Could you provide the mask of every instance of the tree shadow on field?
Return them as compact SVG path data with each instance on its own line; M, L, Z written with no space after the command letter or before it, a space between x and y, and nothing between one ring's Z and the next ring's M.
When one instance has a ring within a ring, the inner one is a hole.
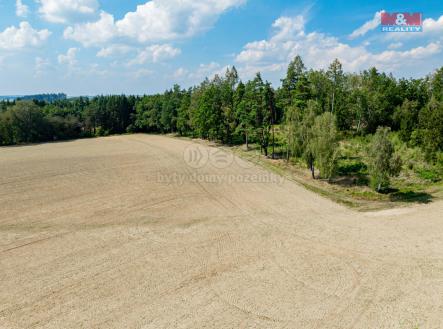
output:
M345 159L351 162L340 163L337 169L337 176L331 180L331 183L344 187L361 186L368 186L369 182L369 178L367 172L367 166L362 162L358 160L352 159Z
M336 185L343 187L364 186L368 186L369 182L369 178L365 175L351 175L347 176L341 176L335 177L330 180L330 183Z
M393 189L392 189L388 192L389 194L390 201L395 202L403 202L414 203L427 204L433 201L433 196L430 194L425 192L405 191L401 191Z

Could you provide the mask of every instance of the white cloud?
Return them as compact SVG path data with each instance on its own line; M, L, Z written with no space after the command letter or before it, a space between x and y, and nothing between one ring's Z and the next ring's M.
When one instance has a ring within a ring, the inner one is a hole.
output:
M129 36L141 42L165 40L192 36L212 26L212 25L222 13L231 8L236 7L246 2L246 0L171 0L167 1L157 0L153 0L138 6L135 12L127 13L124 18L116 23L119 30L123 35Z
M41 30L37 30L33 29L31 25L27 22L21 22L18 27L12 26L7 28L2 32L0 32L0 49L9 50L15 50L24 48L29 46L33 47L37 47L41 45L48 39L51 34L49 30L45 29Z
M269 40L256 41L246 44L243 49L236 57L236 61L242 65L239 69L240 73L252 76L256 71L269 72L283 72L289 62L297 55L301 56L308 67L317 68L326 68L336 57L342 62L345 69L349 71L356 71L375 66L382 70L392 71L405 65L423 62L428 58L440 53L442 49L440 42L431 42L424 46L418 47L404 51L389 50L378 53L372 53L363 45L353 47L334 38L318 32L305 33L303 26L298 25L303 21L301 17L285 17L277 20L273 26L276 30Z
M181 50L172 46L168 44L162 45L153 45L145 48L144 50L140 51L136 58L130 62L130 65L134 65L138 64L139 65L143 64L147 62L151 62L155 63L161 61L171 59L177 56L181 53Z
M179 68L174 72L173 77L176 79L180 79L184 77L188 74L188 70L182 67Z
M204 79L207 78L211 78L215 76L216 75L220 75L220 76L225 74L227 67L228 66L221 66L219 63L215 62L211 62L207 64L200 64L198 68L194 71L193 71L188 74L188 78L193 82L196 83L200 82Z
M19 17L27 17L27 16L29 12L29 8L27 5L23 4L22 0L16 0L16 15Z
M443 15L436 19L428 18L423 20L423 31L414 33L385 33L385 40L390 40L421 39L438 38L443 41Z
M66 54L62 54L58 55L58 63L67 65L70 67L72 67L76 65L77 63L76 54L77 56L78 49L76 48L69 48Z
M141 69L137 70L134 74L135 78L139 79L142 78L152 75L153 72L151 70L145 69Z
M350 39L355 39L355 38L363 36L368 32L377 28L381 23L381 14L385 12L386 11L382 10L377 12L376 12L372 20L368 21L360 27L352 32L349 36Z
M138 6L134 12L129 12L120 20L114 21L114 17L110 14L106 13L102 13L99 20L94 23L79 24L68 28L65 32L65 38L72 39L87 45L91 45L97 43L105 43L115 37L123 37L130 38L142 43L155 42L169 40L193 36L211 27L222 13L230 9L244 4L247 0L152 0Z
M295 17L280 17L274 22L272 26L276 31L274 36L274 40L282 40L290 38L295 37L298 33L303 32L305 23L304 16L299 15Z
M116 55L123 55L129 53L133 48L129 46L121 44L114 44L109 46L101 48L97 53L96 56L98 57L105 58Z
M423 33L428 34L434 33L439 34L443 34L443 15L436 20L432 19L433 18L428 18L423 21Z
M390 50L382 52L378 54L371 54L371 59L376 62L380 65L383 63L389 63L394 66L404 65L405 61L419 59L417 60L423 59L441 52L442 48L441 44L437 42L432 42L427 45L414 48L404 51L396 51Z
M69 27L65 29L64 34L64 38L74 40L80 43L86 47L97 45L104 44L111 40L116 34L116 29L114 24L114 20L113 16L105 12L101 12L99 20L93 23L79 24L73 27Z
M95 63L93 63L91 64L83 70L78 72L79 73L84 76L98 76L105 77L110 75L110 73L108 70L101 68L99 64Z
M208 63L204 63L200 64L197 68L193 70L189 70L183 67L178 68L171 74L170 78L174 79L181 82L185 82L189 84L197 84L206 78L213 78L216 74L220 75L224 75L226 71L227 66L223 66L216 62L212 62Z
M99 9L99 5L97 0L38 0L40 6L38 11L42 16L46 20L53 23L66 23L80 19L90 17Z
M388 45L388 49L397 49L402 47L403 45L403 43L399 42L394 42L396 43L392 43Z
M37 57L35 60L34 73L35 71L35 77L39 77L45 73L46 69L50 66L50 62L49 60L45 58Z

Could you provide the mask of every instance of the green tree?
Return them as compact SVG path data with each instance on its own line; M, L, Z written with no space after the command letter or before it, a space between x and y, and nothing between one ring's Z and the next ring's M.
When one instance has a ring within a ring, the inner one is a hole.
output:
M368 71L364 71L362 75L362 95L365 99L361 102L365 107L363 111L363 117L365 129L367 133L374 133L379 126L392 126L392 118L395 110L402 102L398 95L398 88L395 78L391 75L389 76L384 73L379 73L376 68L372 68Z
M312 178L315 179L315 171L314 134L313 126L314 126L316 114L313 107L308 107L306 111L303 111L295 106L290 106L286 112L286 125L287 154L288 160L291 156L294 157L302 158L306 163L311 172Z
M441 69L436 70L436 72L432 75L431 84L431 96L432 96L438 101L443 101L443 67L439 68Z
M265 150L265 154L267 157L267 149L269 145L271 137L272 139L272 158L275 158L275 130L276 114L275 93L270 83L266 81L263 93L264 91L264 109L265 113L262 125L264 129L266 134L265 139L266 140L262 142L262 146ZM272 133L272 138L271 135L271 131Z
M347 77L343 72L342 65L338 59L335 59L331 64L326 74L329 80L329 93L330 111L336 116L338 128L342 130L347 130L351 128L352 124L352 116L350 112L346 97L347 91L348 81Z
M315 100L319 105L321 109L321 113L325 112L330 110L329 105L329 99L328 92L330 88L330 82L326 73L322 70L317 71L313 70L310 70L307 75L307 78L309 82L309 88L310 88L309 92L311 100Z
M40 107L31 101L19 101L11 108L12 114L12 122L14 133L14 139L16 143L28 143L45 141L50 139L50 133L49 125Z
M51 128L51 132L53 140L60 140L73 139L79 137L81 133L81 124L78 118L69 114L67 117L53 116L47 118L49 124Z
M90 136L96 136L98 121L98 109L97 104L91 104L87 107L86 107L83 114L84 118L85 128Z
M350 74L348 77L349 90L347 102L347 105L351 122L350 127L359 134L363 132L365 127L367 126L366 117L367 100L365 92L363 88L362 76L358 74Z
M16 143L14 133L13 120L12 111L10 110L6 110L1 112L0 113L0 145L10 145Z
M161 95L154 95L152 96L146 96L136 103L135 126L140 130L146 132L162 132L161 116L162 108L163 103ZM99 109L96 109L97 115L98 117L100 114Z
M368 150L369 173L372 187L379 192L389 187L390 181L390 177L396 176L400 173L402 164L399 156L395 154L394 147L389 137L390 133L390 128L384 127L379 127L374 135Z
M279 106L285 109L291 105L295 105L299 106L301 105L296 103L299 102L303 103L307 100L308 90L308 82L306 74L306 68L300 56L298 54L290 63L288 67L286 77L282 81L282 87L278 94L278 106Z
M234 97L236 90L237 85L239 82L238 73L235 67L226 69L225 77L222 81L221 85L222 101L222 107L224 128L223 141L228 144L232 144L232 140L236 127L236 117L235 102Z
M343 91L344 77L342 65L338 59L335 59L330 65L326 74L329 80L331 85L330 90L330 96L331 112L334 113L337 111L336 106L337 103L340 104L340 99Z
M409 142L412 133L418 126L418 118L420 109L417 101L412 101L405 99L402 105L397 108L394 114L394 121L399 129L399 137L405 142Z
M177 118L177 131L178 131L180 135L184 136L189 134L191 130L190 121L190 115L189 110L190 112L191 98L191 91L189 91L184 93L181 102L179 109L178 107Z
M253 107L248 101L245 95L246 93L246 87L241 81L237 87L234 97L235 117L236 115L237 124L235 132L241 135L246 145L247 151L249 147L250 136L252 136L254 132L254 123L255 115L253 111ZM250 86L247 87L250 89ZM251 91L248 92L251 93Z
M335 173L338 156L338 135L336 123L336 116L329 112L328 112L316 117L312 129L312 137L311 146L315 161L320 172L320 177L330 179Z
M300 128L302 120L302 113L300 109L295 106L290 106L285 113L285 131L286 135L287 157L287 161L292 157L301 157L303 153L303 146L302 139L300 135Z
M313 128L315 121L316 116L315 112L313 108L308 108L304 115L298 130L299 142L301 146L302 153L302 157L306 163L308 168L310 169L312 178L315 179L315 160L314 139L315 137Z
M433 160L435 157L437 151L443 151L443 102L439 102L433 97L427 106L420 112L419 117L419 121L420 131L422 139L422 144L427 156L428 160Z

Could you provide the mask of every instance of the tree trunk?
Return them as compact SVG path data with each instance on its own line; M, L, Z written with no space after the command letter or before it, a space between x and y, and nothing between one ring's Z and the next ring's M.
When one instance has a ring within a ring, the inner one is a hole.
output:
M315 168L313 163L311 163L310 166L312 177L315 181Z
M334 89L332 96L332 109L331 113L334 113L334 109L335 97L335 91Z
M245 135L246 147L246 151L250 150L249 149L248 138L248 134L246 131Z
M272 129L272 159L275 159L275 128L273 124Z

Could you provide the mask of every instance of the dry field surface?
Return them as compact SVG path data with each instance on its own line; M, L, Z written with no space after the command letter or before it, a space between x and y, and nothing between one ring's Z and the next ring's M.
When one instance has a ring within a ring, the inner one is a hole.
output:
M273 174L215 149L168 137L134 135L0 149L0 328L338 328L443 328L443 203L369 213L358 213L331 202Z

